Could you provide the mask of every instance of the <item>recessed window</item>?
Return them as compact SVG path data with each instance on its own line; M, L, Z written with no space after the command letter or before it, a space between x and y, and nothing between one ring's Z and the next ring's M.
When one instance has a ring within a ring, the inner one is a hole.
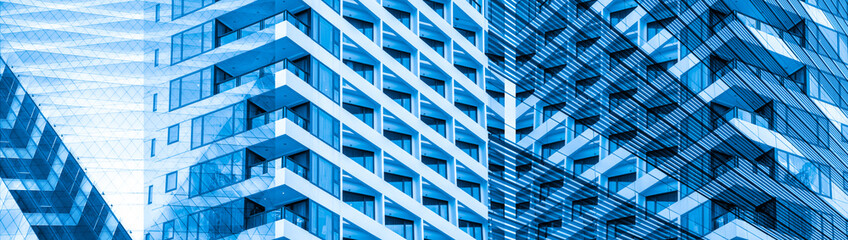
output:
M150 146L150 157L155 157L156 153L156 139L154 138L155 139L151 139Z
M446 120L430 117L425 116L421 116L421 118L422 122L423 122L441 135L446 137Z
M456 180L456 183L459 188L469 194L475 199L480 200L480 184L472 182L461 180Z
M375 153L373 152L359 149L345 146L343 146L343 154L349 158L353 160L373 173L374 164L373 162Z
M447 178L447 161L441 159L433 158L434 157L421 156L421 159L424 164L429 167L440 175L446 178Z
M166 175L166 192L169 192L175 190L177 187L177 172L175 171L176 172L172 172Z
M404 134L387 130L384 130L384 136L399 147L401 148L405 151L409 153L413 152L412 151L412 139L411 135Z
M168 128L168 144L171 144L179 141L179 123Z
M153 185L149 185L148 187L147 198L147 202L148 204L152 204L153 200Z
M479 147L478 145L457 140L456 142L456 146L461 150L467 154L473 159L477 161L479 161Z
M174 221L172 220L167 222L166 221L163 225L162 234L162 239L165 240L169 240L174 238Z
M390 184L410 197L413 196L412 181L413 181L411 177L404 176L388 173L384 173L384 180Z

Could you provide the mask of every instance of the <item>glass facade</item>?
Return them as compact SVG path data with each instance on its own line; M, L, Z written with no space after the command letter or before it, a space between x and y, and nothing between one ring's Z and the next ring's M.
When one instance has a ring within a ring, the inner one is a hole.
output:
M0 196L5 196L0 239L480 239L843 239L848 233L848 192L848 77L847 4L836 0L736 1L663 0L571 1L438 0L358 1L265 1L179 0L144 2L94 0L62 3L10 1L0 13L2 73L0 85Z

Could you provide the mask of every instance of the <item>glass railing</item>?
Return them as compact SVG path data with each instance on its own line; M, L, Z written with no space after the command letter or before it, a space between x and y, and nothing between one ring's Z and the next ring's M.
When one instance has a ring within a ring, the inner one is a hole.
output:
M758 114L754 113L741 109L737 107L734 107L724 114L723 118L728 121L735 118L751 123L764 128L770 129L770 124L768 119Z
M480 0L467 0L467 2L479 12L482 12L482 7L479 1L482 1Z
M713 167L712 172L714 177L718 177L721 175L730 171L734 168L738 167L739 162L739 158L734 156L732 156L731 158L722 163L717 166Z
M715 230L727 224L736 219L737 219L737 213L738 211L736 207L732 210L727 212L717 217L713 218L713 229L711 230Z
M246 218L245 225L245 229L249 229L280 220L284 219L301 228L308 231L308 219L295 213L284 207L252 215Z
M292 159L286 156L287 157L283 157L283 167L290 170L291 171L304 178L305 179L309 180L308 176L309 172L309 169L297 163Z
M742 72L750 73L760 79L772 79L778 82L783 86L790 89L800 92L805 92L805 82L798 82L789 78L773 74L771 72L752 65L751 65L739 60L731 60L728 64L724 66L713 74L713 82L714 82L725 75L735 70Z
M300 78L308 82L309 73L305 70L302 69L287 59L283 59L283 60L264 66L247 73L234 77L232 77L216 84L215 89L215 94L223 92L247 83L253 82L267 76L273 76L278 71L285 69L287 69Z
M310 26L309 25L298 20L294 15L287 11L285 11L267 18L263 19L244 27L226 33L218 38L217 46L221 46L232 42L250 35L254 33L265 29L284 21L288 21L305 34L309 35Z
M766 34L776 37L785 41L791 43L801 46L805 44L803 35L802 37L784 30L779 29L759 20L749 17L741 13L733 12L716 25L714 29L716 32L722 28L730 24L732 21L737 20L743 25L760 31Z
M297 125L306 130L308 130L308 126L309 120L299 115L290 109L285 107L276 110L260 114L260 115L252 117L250 120L250 125L249 129L253 129L276 121L284 118L288 119L293 122Z
M272 172L276 169L277 166L281 166L283 168L288 169L298 175L308 180L309 168L301 165L297 163L293 160L287 156L283 157L270 160L254 165L249 168L249 175L247 178L258 176Z

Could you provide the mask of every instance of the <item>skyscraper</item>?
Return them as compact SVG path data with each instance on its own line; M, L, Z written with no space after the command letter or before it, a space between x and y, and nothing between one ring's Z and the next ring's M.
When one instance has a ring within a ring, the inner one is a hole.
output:
M0 57L6 60L0 92L0 113L9 123L0 126L2 200L0 238L94 239L368 239L846 239L848 210L848 99L848 36L848 3L835 0L589 0L219 0L93 1L73 2L0 2ZM65 173L74 173L77 180L64 180Z

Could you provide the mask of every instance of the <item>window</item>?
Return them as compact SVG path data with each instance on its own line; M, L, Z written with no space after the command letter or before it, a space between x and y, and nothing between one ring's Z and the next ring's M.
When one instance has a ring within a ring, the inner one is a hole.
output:
M497 164L490 162L489 165L489 171L492 176L497 176L502 178L504 175L505 168L503 165Z
M542 145L541 150L542 148L542 158L546 159L553 155L554 153L558 152L561 148L565 146L565 141L557 141L555 142Z
M409 135L391 131L387 130L384 130L384 136L399 147L401 148L405 151L409 153L412 153L412 137Z
M414 240L414 221L389 216L385 216L385 224L387 228L398 234L404 238L410 240Z
M159 66L159 49L154 49L153 57L153 61L154 67ZM159 6L158 4L157 7Z
M472 45L476 45L476 33L473 31L457 28L455 28L460 34L461 35L469 41Z
M624 19L631 11L635 9L636 8L627 8L629 9L625 9L613 12L610 13L610 24L613 26L617 25L617 23Z
M153 185L149 185L148 187L147 196L147 204L152 204L153 200Z
M590 157L574 160L573 167L574 165L574 173L579 175L587 171L592 167L599 162L599 156L592 156Z
M311 121L315 124L312 128L312 132L315 136L323 141L335 149L339 150L341 129L340 122L331 115L322 109L317 107L312 106L313 111L312 115L317 117Z
M374 161L374 152L359 149L345 146L343 146L343 154L356 162L367 169L371 172L373 172L374 166L373 159Z
M421 115L421 120L430 127L441 135L446 137L446 121L441 119L430 117L425 116Z
M608 178L608 188L611 194L612 193L617 193L635 181L636 177L636 173L634 172L635 173L631 173L612 177Z
M215 40L215 32L214 21L210 21L174 35L171 38L171 65L175 64L210 50L213 49Z
M158 105L158 93L154 93L152 97L152 111L155 112L158 110L157 103Z
M590 129L590 127L594 125L599 119L601 117L597 116L591 116L593 117L589 117L575 120L575 137L580 135L581 134L585 131Z
M422 40L436 52L443 56L444 56L444 42L428 38L422 37L421 38Z
M548 239L549 237L554 238L553 234L557 229L562 227L562 220L555 220L553 221L539 223L537 226L538 231L537 236L542 239Z
M384 51L387 53L400 64L408 69L411 69L411 55L410 53L385 47L384 46Z
M411 29L410 13L408 12L403 11L387 7L386 6L386 10L392 15L399 20L402 24Z
M557 81L557 75L561 70L565 68L565 65L559 65L561 66L557 66L544 69L543 82L543 83L556 82L558 83L563 81Z
M317 43L323 47L334 56L338 58L340 54L340 31L334 27L331 23L316 13L314 16L317 17L318 22L317 27L317 36L314 37Z
M546 182L539 185L540 188L539 201L544 201L548 199L551 195L551 194L555 193L558 189L562 188L564 183L563 180L556 180L554 181Z
M610 135L609 140L609 153L611 154L617 150L619 148L625 145L628 141L632 139L636 136L636 132L634 131L630 131L628 132L620 133L618 134Z
M677 155L677 146L651 151L646 153L646 159L645 157L646 165L645 172L647 173L653 170L658 166L664 163L673 157Z
M172 220L170 221L168 221L163 224L162 237L163 240L167 240L175 238L174 237L174 221Z
M653 195L646 197L646 207L648 212L654 214L658 213L677 201L678 196L676 191L671 192Z
M444 17L444 4L437 2L429 0L424 0L425 3L436 12L439 16Z
M375 198L372 196L366 195L345 191L343 193L343 201L355 209L363 213L367 216L373 219L375 214Z
M192 127L191 134L192 138L191 147L196 148L241 132L245 129L245 103L238 103L196 118L192 119Z
M228 154L193 165L189 169L190 174L189 179L189 196L194 196L219 189L230 185L245 179L245 151L238 151ZM176 178L176 173L173 174Z
M413 178L409 177L388 173L384 173L384 180L389 183L393 186L407 195L411 197L413 196L412 179Z
M455 105L459 110L468 116L474 121L476 122L477 120L477 108L474 106L462 103L456 102Z
M155 139L151 139L150 146L150 157L155 157L156 153L156 139L154 138Z
M170 94L169 104L170 110L174 110L180 107L185 106L212 95L213 85L212 81L213 77L212 68L206 68L176 79L171 81L169 90Z
M432 198L427 197L423 197L422 199L423 205L446 220L449 220L449 212L448 202L443 200Z
M843 142L848 143L848 125L843 125L845 124L841 125L841 132L843 137L842 140Z
M613 113L613 110L618 108L622 105L633 96L636 94L636 89L633 89L629 90L613 93L609 95L609 111Z
M481 223L471 222L472 221L459 220L458 223L459 228L470 235L473 238L477 240L483 240L482 225Z
M490 200L490 209L499 216L505 217L505 204L500 202L496 202L492 200Z
M447 161L441 159L433 158L434 157L421 156L421 159L424 164L429 167L440 175L446 178L447 178Z
M344 60L344 63L360 76L361 76L370 83L374 84L374 66L372 65L357 62L349 60Z
M607 222L607 239L633 238L633 235L630 233L631 229L635 223L635 218L636 217L632 216L611 220Z
M473 197L479 201L480 200L480 184L472 182L461 180L456 180L456 183L459 188L469 194Z
M522 104L525 100L531 96L532 96L535 91L536 90L533 89L524 91L520 92L517 92L515 98L516 96L516 104L518 105Z
M470 80L475 83L477 83L476 71L478 71L476 69L469 67L458 65L455 64L454 66L465 76Z
M651 126L661 121L662 121L662 119L673 111L677 108L677 104L668 104L664 105L648 109L648 112L646 126Z
M480 161L479 156L479 149L478 145L461 141L457 140L456 139L456 144L455 144L459 149L467 154L473 159L477 161Z
M586 94L586 90L587 90L600 79L600 76L593 76L595 77L584 78L586 79L577 80L575 83L575 90L578 95L582 94Z
M589 39L583 40L575 43L576 48L575 51L575 55L579 56L583 54L588 48L596 42L599 38L591 38Z
M548 105L543 107L543 115L542 122L546 121L551 118L557 113L562 111L566 104L565 102L561 102L563 103L559 103Z
M166 185L165 183L166 188L166 192L169 192L175 190L177 187L177 171L169 173L166 176Z
M313 58L312 61L317 66L317 71L312 77L311 81L311 85L317 90L332 100L336 103L339 103L340 99L340 76L333 71L328 67L316 59Z
M169 127L168 130L168 144L171 144L179 141L179 124L175 124L175 125Z
M486 91L489 96L497 102L501 104L502 106L504 103L504 95L506 95L502 92L494 90L489 90L487 89Z
M374 36L373 31L373 23L353 18L345 16L344 18L359 31L361 32L367 37L372 40Z
M212 4L218 0L172 0L172 21L178 18L193 12L197 10ZM157 8L157 17L158 15L158 6Z
M355 105L347 103L343 103L344 109L362 121L368 126L374 128L373 124L374 118L373 114L374 110L370 108Z
M392 99L408 111L412 112L411 107L411 94L401 92L388 89L383 89L384 93L390 98Z
M528 135L533 131L533 127L531 126L532 127L528 127L516 129L516 140L520 141L522 139Z
M445 83L444 81L428 77L421 76L421 80L439 94L444 97L445 95Z
M572 219L584 217L592 219L595 217L589 213L597 206L598 202L598 197L592 197L573 201L572 204Z
M337 166L330 162L326 159L316 154L311 154L316 161L316 167L315 172L312 177L312 182L320 188L331 194L336 197L339 197L340 193L340 170Z
M516 203L516 215L519 216L523 213L529 210L530 206L530 202L519 202L521 203Z
M558 28L560 29L556 29L549 31L545 32L544 35L545 45L547 45L552 44L554 39L558 36L560 35L560 33L566 28Z
M666 25L671 24L671 22L675 19L672 17L656 21L650 22L646 24L646 40L650 40L651 39L664 29Z

